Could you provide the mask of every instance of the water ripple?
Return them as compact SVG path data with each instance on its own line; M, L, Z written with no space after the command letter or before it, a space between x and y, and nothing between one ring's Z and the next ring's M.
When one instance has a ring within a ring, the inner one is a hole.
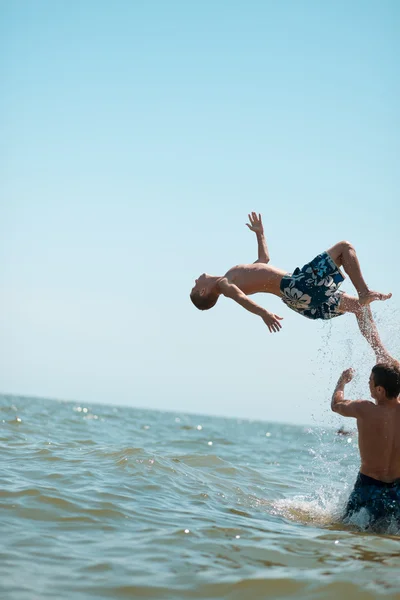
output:
M338 519L357 473L356 435L346 444L330 431L275 424L164 413L4 396L0 398L0 446L3 458L0 468L0 507L2 511L0 545L0 588L6 600L129 598L222 598L230 600L267 597L310 599L346 597L357 598L399 597L398 571L400 564L397 530L375 535L363 532L361 523L346 527Z

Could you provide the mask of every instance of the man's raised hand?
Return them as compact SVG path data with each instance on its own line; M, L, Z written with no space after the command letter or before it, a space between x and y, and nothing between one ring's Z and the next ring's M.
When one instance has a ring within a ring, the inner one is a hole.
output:
M354 369L350 368L342 372L341 378L344 383L349 383L353 378L355 373Z
M258 214L258 215L254 212L248 215L248 216L250 223L246 223L246 226L252 231L258 233L262 233L264 232L263 227L261 214Z

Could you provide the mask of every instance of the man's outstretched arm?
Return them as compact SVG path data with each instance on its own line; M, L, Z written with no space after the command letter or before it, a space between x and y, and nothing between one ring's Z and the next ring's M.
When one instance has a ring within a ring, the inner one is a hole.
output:
M232 299L242 306L248 311L261 317L269 329L270 332L278 332L281 328L280 320L283 318L268 311L255 303L235 285L228 282L227 278L222 278L218 283L218 289L223 295Z
M258 245L258 259L255 263L268 263L270 259L267 245L264 233L261 214L257 215L254 211L248 215L250 223L246 223L247 227L252 231L256 233Z
M354 375L354 369L346 369L341 375L338 381L331 400L331 407L332 411L346 417L351 417L358 418L364 414L366 410L368 410L375 405L372 402L364 400L357 400L353 401L345 399L344 394L345 385L353 379Z
M373 343L371 343L375 353L376 357L377 363L382 363L387 364L393 366L398 369L400 369L400 362L392 357L384 346L377 332L376 326L372 316L372 313L370 307L365 307L369 313L370 317L370 321L369 326L372 333Z
M384 346L379 335L372 313L370 306L363 306L360 310L356 312L356 316L360 330L371 346L376 356L377 363L385 363L392 364L398 368L399 368L400 364L397 360L392 357Z

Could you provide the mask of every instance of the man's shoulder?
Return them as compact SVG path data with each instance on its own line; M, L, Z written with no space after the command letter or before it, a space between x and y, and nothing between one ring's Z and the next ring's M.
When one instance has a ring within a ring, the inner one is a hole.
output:
M376 413L377 409L377 405L373 401L369 400L357 400L357 413L357 418L373 418Z
M355 400L357 401L353 401L356 406L357 412L357 418L367 416L372 416L372 415L376 409L376 404L373 402L369 400Z
M360 400L353 401L356 402L360 408L364 408L367 410L375 409L376 408L376 404L372 401L370 400L360 399Z

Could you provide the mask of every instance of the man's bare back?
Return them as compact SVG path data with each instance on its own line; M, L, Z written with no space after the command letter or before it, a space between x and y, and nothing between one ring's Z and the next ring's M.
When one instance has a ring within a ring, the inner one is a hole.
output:
M359 435L358 441L361 461L360 472L379 481L390 483L400 478L400 402L398 399L393 405L387 406L376 405L370 401L357 419L357 424Z

